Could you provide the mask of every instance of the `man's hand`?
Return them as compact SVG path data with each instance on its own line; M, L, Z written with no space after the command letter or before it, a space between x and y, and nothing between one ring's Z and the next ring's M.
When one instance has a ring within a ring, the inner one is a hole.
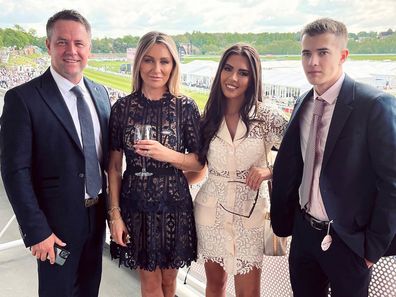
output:
M45 261L49 259L51 264L55 264L55 256L54 245L55 243L60 246L66 246L66 244L59 239L53 232L49 237L42 241L32 246L31 247L31 251L33 256L35 256L38 260Z
M368 268L371 268L372 267L374 263L373 263L366 259L364 259L366 264Z

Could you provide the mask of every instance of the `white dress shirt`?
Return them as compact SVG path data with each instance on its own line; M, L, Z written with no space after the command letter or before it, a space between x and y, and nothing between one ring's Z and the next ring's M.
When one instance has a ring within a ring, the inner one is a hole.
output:
M52 75L60 91L69 111L73 121L76 130L80 141L81 147L83 146L82 142L80 122L79 121L77 107L77 98L75 94L70 91L75 85L71 82L56 72L51 65L50 70ZM99 119L94 102L89 92L84 83L83 77L78 84L80 87L90 111L94 129L96 151L98 156L98 160L101 160L103 153L101 144L102 136ZM85 198L90 198L86 192L85 194ZM99 169L100 167L100 161L99 163Z

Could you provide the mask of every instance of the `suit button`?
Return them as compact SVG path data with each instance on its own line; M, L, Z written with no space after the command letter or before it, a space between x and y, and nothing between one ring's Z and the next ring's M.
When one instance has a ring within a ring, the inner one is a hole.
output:
M77 175L81 178L84 178L84 173L79 173L79 175Z

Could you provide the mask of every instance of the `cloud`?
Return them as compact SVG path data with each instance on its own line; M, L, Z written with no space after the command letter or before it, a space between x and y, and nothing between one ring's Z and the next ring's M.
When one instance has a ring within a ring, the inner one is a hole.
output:
M396 31L396 19L394 15L396 8L396 1L392 0L279 0L223 0L201 1L179 0L106 0L84 1L71 0L67 1L22 0L16 1L0 0L0 27L12 27L15 23L26 29L34 28L40 37L45 35L45 26L47 19L57 11L67 8L74 8L81 12L91 23L94 37L117 37L127 35L139 36L151 30L159 30L171 34L181 34L194 31L209 32L297 32L307 23L319 17L331 17L345 22L350 32L369 31L384 31L390 28Z

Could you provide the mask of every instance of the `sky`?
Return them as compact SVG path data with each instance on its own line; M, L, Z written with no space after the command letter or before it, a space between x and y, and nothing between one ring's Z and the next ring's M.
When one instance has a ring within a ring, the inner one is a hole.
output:
M357 33L361 31L385 31L390 28L396 32L396 0L183 0L82 0L0 0L0 28L12 28L16 23L26 30L35 29L38 36L45 36L45 25L48 18L58 11L64 9L76 9L91 22L93 38L109 37L113 38L127 35L140 36L149 31L156 30L172 35L195 31L206 32L237 32L241 33L280 32L298 32L307 23L321 17L331 17L341 21L347 25L349 32Z

